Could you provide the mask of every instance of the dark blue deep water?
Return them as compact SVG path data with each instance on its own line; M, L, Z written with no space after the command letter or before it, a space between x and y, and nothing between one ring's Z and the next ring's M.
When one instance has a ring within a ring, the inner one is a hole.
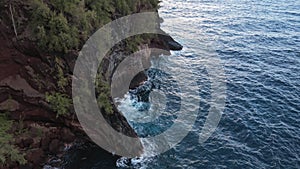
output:
M198 81L201 100L199 107L199 116L193 130L182 142L173 149L161 155L149 158L133 160L126 166L136 168L187 168L191 169L202 168L300 168L300 0L295 0L203 0L163 0L159 15L165 20L161 27L184 46L184 50L180 52L175 52L170 56L166 56L157 62L171 68L176 62L192 71L191 80ZM209 109L210 85L207 72L204 64L200 62L202 55L212 55L220 58L226 77L226 105L217 129L205 143L198 145L198 136ZM147 129L148 125L133 125L140 135L151 134ZM158 128L152 125L154 131Z
M294 0L163 0L159 12L164 21L162 28L185 47L181 52L172 52L172 56L162 56L153 60L153 69L149 70L150 74L154 72L157 65L170 68L170 72L163 73L155 72L159 75L151 80L156 87L152 90L165 91L165 96L159 97L159 101L154 100L149 103L145 102L138 102L133 93L120 108L141 137L151 136L165 131L176 117L172 112L177 112L179 99L176 93L180 92L177 81L171 78L172 71L188 70L191 74L185 73L180 74L197 85L186 86L191 90L199 93L200 102L191 102L189 107L196 107L199 115L190 133L174 148L158 156L133 159L120 159L116 165L120 168L143 168L147 169L184 168L189 169L214 168L300 168L300 0ZM222 116L217 129L206 142L199 144L198 139L210 107L211 91L210 73L206 69L205 63L201 61L203 57L211 57L219 58L225 76L226 92L225 108L222 112ZM159 116L153 115L146 119L147 123L137 122L143 112L151 109L151 103L165 112ZM139 110L141 114L131 113L132 107Z

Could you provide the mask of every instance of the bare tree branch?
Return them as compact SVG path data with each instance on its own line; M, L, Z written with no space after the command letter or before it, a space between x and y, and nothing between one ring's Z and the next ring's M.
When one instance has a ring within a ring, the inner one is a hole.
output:
M12 7L10 2L10 6L9 7L12 21L15 35L18 40L18 36L17 32L14 18L13 13Z

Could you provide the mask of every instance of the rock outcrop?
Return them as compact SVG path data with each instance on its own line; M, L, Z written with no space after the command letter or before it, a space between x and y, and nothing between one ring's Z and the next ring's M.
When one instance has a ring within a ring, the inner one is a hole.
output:
M24 5L22 1L14 1L14 9L21 26L18 30L19 34L16 35L12 21L10 1L0 2L0 83L0 113L6 113L11 120L15 120L10 132L15 136L15 140L10 143L15 144L25 156L27 163L23 168L41 168L44 164L53 163L53 157L57 158L62 157L65 150L76 142L90 142L77 119L72 106L68 107L68 113L62 116L58 116L53 107L46 99L48 93L59 92L63 91L65 95L71 98L71 79L75 61L79 52L75 50L71 50L64 54L58 53L47 53L40 49L35 42L31 40L26 26L29 15L27 10L28 6ZM137 135L127 122L120 112L114 107L114 114L105 116L112 126L117 130L133 137L137 137ZM155 47L162 48L166 50L181 50L182 46L169 36L159 36L151 41L149 45L141 45L142 48ZM147 78L142 72L132 82L131 88L137 87L141 81ZM122 47L119 47L110 57L117 62L120 62ZM105 71L109 78L117 64L113 61L107 67ZM20 168L18 163L12 162L4 168ZM55 165L61 165L58 159ZM146 8L141 5L137 9ZM116 159L116 157L111 158Z

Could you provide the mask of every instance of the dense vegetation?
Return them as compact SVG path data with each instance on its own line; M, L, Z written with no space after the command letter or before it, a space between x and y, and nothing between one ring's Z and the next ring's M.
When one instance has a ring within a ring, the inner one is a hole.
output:
M144 8L150 9L154 10L158 8L159 0L66 0L51 0L47 1L39 0L28 0L31 8L31 14L30 25L32 32L32 40L36 41L39 48L46 52L62 55L72 50L78 51L83 42L95 31L103 25L119 17L133 13L138 12ZM59 91L47 93L46 96L46 101L50 104L52 109L57 113L57 117L68 114L68 110L71 105L71 100L69 96L63 93L65 92L65 88L68 84L68 79L64 77L64 66L61 62L59 57L55 57L55 62L57 86ZM101 79L98 79L98 82L96 86L98 102L101 109L110 114L113 112L111 104L109 84ZM148 35L143 35L129 38L124 41L124 50L131 51L131 52L137 50L137 45L150 38Z
M108 114L112 114L113 112L113 108L111 104L112 100L110 98L110 87L108 83L109 82L106 82L100 73L97 74L96 85L95 83L96 88L97 100L100 110L101 109Z
M83 42L87 39L89 35L103 25L118 17L130 14L139 11L142 3L143 6L148 6L148 9L157 9L159 1L157 0L51 0L47 1L39 0L29 0L32 8L31 27L32 27L34 40L36 40L41 49L51 52L61 52L65 53L71 50L76 50L80 45Z
M72 102L71 97L67 94L70 83L70 76L67 75L66 64L61 57L70 52L79 51L83 44L91 34L105 24L119 17L146 10L155 10L158 8L159 0L27 0L23 1L13 0L0 1L0 9L8 9L8 5L13 10L9 12L15 14L10 18L5 18L5 12L1 12L0 21L10 21L11 18L17 22L15 26L13 22L13 28L15 32L17 40L24 38L36 44L41 54L45 53L52 56L53 63L51 63L52 68L50 72L56 82L55 90L49 91L45 95L45 99L49 104L58 117L68 115ZM5 163L16 162L22 164L26 163L24 155L20 153L14 142L14 138L16 137L16 133L10 131L14 123L5 117L4 113L0 113L0 167L8 164ZM109 115L113 113L112 101L110 97L110 93L109 82L99 75L97 80L96 91L99 107ZM150 36L145 35L134 37L124 40L123 44L124 50L135 51L139 43L144 43ZM45 79L38 79L42 81Z

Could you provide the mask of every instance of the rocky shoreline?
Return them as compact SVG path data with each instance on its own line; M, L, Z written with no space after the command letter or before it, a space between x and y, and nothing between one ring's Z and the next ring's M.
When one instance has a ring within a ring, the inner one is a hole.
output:
M15 16L19 17L20 23L19 34L17 38L14 29L11 23L11 17L9 0L1 6L0 32L0 113L6 114L13 123L12 127L9 131L15 139L9 143L16 146L24 156L27 162L24 166L16 162L8 160L5 165L0 168L43 168L55 167L74 168L78 167L68 163L65 159L69 156L77 151L87 151L92 147L100 148L93 144L86 135L77 119L72 106L68 107L68 114L61 116L57 116L49 102L47 102L47 93L55 91L64 91L65 95L71 96L71 88L70 83L75 62L79 51L71 50L65 54L57 53L47 53L40 49L28 36L28 31L26 26L29 15L27 10L28 6L21 1L13 1ZM113 127L119 129L125 134L136 137L138 136L114 106L114 114L106 117ZM182 46L169 36L160 36L150 41L152 42L145 47L156 47L168 50L181 50ZM136 87L142 81L146 79L142 72L139 77L133 81L131 88ZM111 159L111 162L115 162L119 157L113 155L103 150L102 153L105 158ZM73 161L80 161L88 157L80 156L73 157ZM66 84L62 89L57 83L63 79ZM119 57L122 53L122 44L116 55L110 57ZM60 54L62 57L55 57ZM108 73L109 78L112 72Z

